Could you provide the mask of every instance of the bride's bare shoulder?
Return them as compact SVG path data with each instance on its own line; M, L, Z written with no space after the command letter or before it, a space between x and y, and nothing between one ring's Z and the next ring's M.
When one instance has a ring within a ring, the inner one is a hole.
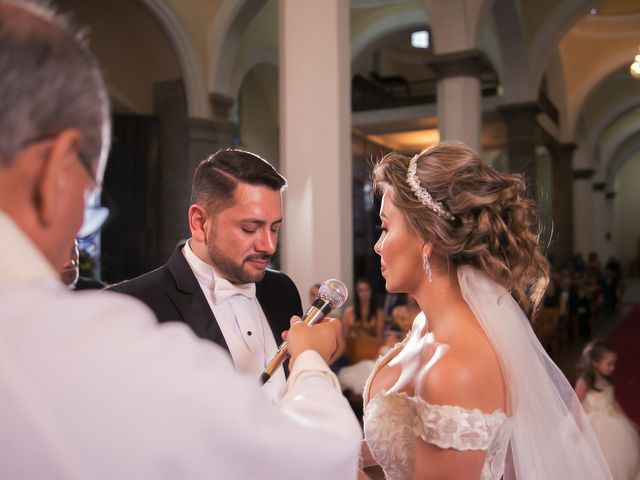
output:
M453 405L468 409L478 408L482 411L489 413L499 409L504 411L506 407L505 390L499 365L492 350L474 349L453 346L447 350L443 356L419 382L419 391L415 393L429 404L440 405Z

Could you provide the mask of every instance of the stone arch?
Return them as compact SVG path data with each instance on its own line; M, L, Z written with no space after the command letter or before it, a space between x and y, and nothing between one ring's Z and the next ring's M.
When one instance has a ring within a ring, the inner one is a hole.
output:
M640 135L640 115L634 115L635 112L632 111L627 114L617 118L610 128L613 130L610 135L607 142L603 147L601 152L600 159L596 174L594 177L598 181L608 182L612 179L611 174L613 164L628 143L630 138L635 138L635 136Z
M599 225L608 220L613 241L609 242L610 254L614 254L623 264L629 265L637 256L638 241L640 241L640 226L634 220L637 216L638 195L637 184L640 178L640 130L636 130L632 135L626 138L616 149L611 159L607 170L606 195L610 217L601 219ZM636 122L636 129L640 123Z
M188 113L190 117L207 118L211 116L210 112L207 92L204 77L204 70L188 33L186 29L173 9L166 0L137 0L142 4L153 14L167 35L176 53L183 76L184 83L187 99Z
M535 99L535 91L531 79L529 65L527 61L527 45L525 35L517 2L509 0L496 0L493 6L493 17L496 28L496 33L502 58L502 63L499 67L500 75L504 89L505 103L531 102Z
M575 133L576 123L586 99L611 73L629 64L629 59L632 59L637 50L631 45L626 49L622 49L617 51L600 62L591 70L589 75L584 77L580 83L572 91L568 99L567 108L567 119L564 125L563 131L569 139Z
M549 58L549 56L560 40L576 21L584 16L593 3L591 0L566 0L559 3L552 13L547 19L541 28L536 34L528 49L528 56L531 67L530 71L532 78L532 86L535 92L537 92Z
M494 0L451 0L444 2L437 0L421 0L425 7L428 17L434 20L433 29L435 40L442 43L442 36L447 38L445 48L437 47L437 53L447 53L472 49L477 49L481 47L484 31Z
M233 89L230 93L234 98L238 98L238 94L244 79L248 73L255 67L261 64L265 64L274 66L278 66L278 51L271 49L262 49L264 50L255 51L244 61L231 77L231 82L230 84Z
M351 39L351 51L352 71L359 71L359 65L362 60L362 55L374 44L390 34L406 29L423 27L428 20L423 9L413 9L394 12L392 15L382 16L371 23L365 28Z
M241 146L267 159L276 169L280 169L279 106L278 84L279 74L277 63L272 61L262 62L253 62L252 67L247 69L235 91L237 127Z
M634 158L640 153L640 133L639 124L635 124L635 132L623 140L617 147L615 151L609 160L607 168L606 181L607 184L611 189L618 174L625 163Z
M588 158L593 159L593 166L597 168L598 152L598 144L601 138L607 130L615 123L617 119L631 113L640 106L640 94L639 94L615 105L604 115L600 118L598 122L591 128L591 132L588 137L586 150Z
M207 41L212 50L209 67L209 87L210 91L224 95L233 96L236 86L233 82L231 66L234 64L243 35L251 21L264 5L267 0L224 0L207 34Z

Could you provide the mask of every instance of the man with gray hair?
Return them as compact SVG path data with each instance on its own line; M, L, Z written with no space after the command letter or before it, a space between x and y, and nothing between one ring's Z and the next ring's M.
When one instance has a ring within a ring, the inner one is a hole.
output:
M139 301L113 293L69 292L57 277L83 218L84 194L100 185L109 139L109 107L103 79L89 50L60 17L45 8L16 0L0 0L0 306L0 478L275 478L338 479L355 478L360 428L326 363L335 350L340 326L335 320L311 327L293 322L288 334L292 367L281 403L274 407L257 385L257 378L237 374L227 356L218 346L198 340L184 325L173 323L157 325L153 314Z

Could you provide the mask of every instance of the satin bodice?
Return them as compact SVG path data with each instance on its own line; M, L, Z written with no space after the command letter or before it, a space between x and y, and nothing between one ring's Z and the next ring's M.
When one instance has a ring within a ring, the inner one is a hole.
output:
M502 476L510 432L510 421L503 411L497 410L492 413L485 413L477 409L468 409L451 405L431 405L418 396L413 396L403 392L388 392L382 389L369 399L370 382L373 378L403 344L399 344L383 358L379 360L365 388L364 432L367 443L374 458L384 471L386 480L405 480L413 478L416 443L418 439L444 449L469 450L481 450L487 453L481 476L481 480L499 480Z

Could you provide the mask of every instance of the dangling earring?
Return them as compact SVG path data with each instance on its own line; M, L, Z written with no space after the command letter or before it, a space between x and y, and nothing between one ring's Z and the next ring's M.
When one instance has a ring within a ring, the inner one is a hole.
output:
M432 272L431 267L429 262L429 258L428 254L424 253L423 254L423 269L424 269L428 279L429 283L432 283Z

